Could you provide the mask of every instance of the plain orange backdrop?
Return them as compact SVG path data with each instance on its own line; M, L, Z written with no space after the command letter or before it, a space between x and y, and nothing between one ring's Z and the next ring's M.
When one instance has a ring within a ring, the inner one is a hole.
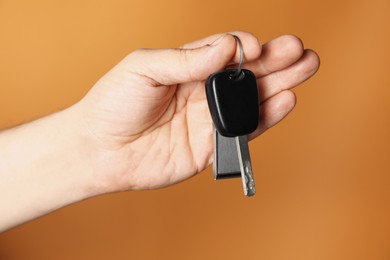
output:
M250 144L257 189L256 196L249 199L243 196L240 180L213 181L211 167L191 180L163 190L126 192L96 197L67 207L34 221L0 234L0 260L38 259L206 259L329 260L390 259L390 0L331 0L327 1L289 0L204 1L200 0L88 0L56 1L0 0L0 128L10 127L67 107L80 99L100 77L131 51L141 47L154 48L176 47L190 41L216 33L234 30L245 30L256 34L263 43L282 34L294 34L302 38L307 48L315 49L321 57L322 65L317 75L295 90L299 100L296 109L280 124Z

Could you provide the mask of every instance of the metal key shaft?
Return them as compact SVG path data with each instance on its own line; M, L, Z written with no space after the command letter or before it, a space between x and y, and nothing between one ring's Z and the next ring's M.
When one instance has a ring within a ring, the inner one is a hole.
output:
M247 196L253 196L256 192L253 175L250 156L247 136L237 136L239 137L235 137L238 156L241 173L242 181L243 182L244 194Z

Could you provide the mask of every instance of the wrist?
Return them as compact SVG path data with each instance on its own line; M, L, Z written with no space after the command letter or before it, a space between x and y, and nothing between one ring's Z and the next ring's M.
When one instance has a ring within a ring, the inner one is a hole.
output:
M62 150L64 158L66 158L69 167L67 171L63 172L63 174L69 177L70 184L74 187L75 197L74 196L75 201L85 199L102 193L96 183L96 177L94 168L96 164L95 160L96 160L94 149L91 144L89 135L85 129L80 106L76 104L52 116L56 117L57 123L55 124L62 124L64 127L60 130L63 137L59 145L65 148Z

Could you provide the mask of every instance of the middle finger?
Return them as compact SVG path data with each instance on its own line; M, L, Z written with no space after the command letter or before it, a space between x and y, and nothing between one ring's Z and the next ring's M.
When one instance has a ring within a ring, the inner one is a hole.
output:
M303 54L303 46L302 42L298 37L291 35L284 35L270 41L263 46L262 51L260 58L249 62L244 64L244 68L251 70L256 76L258 78L286 68L298 61Z

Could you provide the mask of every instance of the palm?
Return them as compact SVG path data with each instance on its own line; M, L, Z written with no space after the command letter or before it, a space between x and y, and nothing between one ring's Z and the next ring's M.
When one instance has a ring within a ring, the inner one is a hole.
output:
M156 111L155 115L150 117L158 120L152 120L144 123L144 134L137 140L128 145L135 152L139 153L141 174L142 176L139 180L139 186L153 188L161 186L165 186L181 181L190 177L206 168L211 163L212 145L212 126L204 91L202 86L204 82L194 82L175 86L159 87L160 88L168 88L169 99L164 94L156 98L164 101L160 103L155 103L156 107L151 110ZM145 153L144 144L148 144L148 152ZM149 176L144 173L151 173Z
M176 183L189 177L206 168L211 163L212 145L212 126L204 91L204 82L194 82L177 85L155 87L151 82L140 78L141 85L133 86L144 95L135 96L131 85L124 88L122 84L114 84L109 80L104 80L98 83L85 99L94 101L93 108L89 107L84 117L96 148L103 153L109 153L110 157L102 154L101 159L110 161L100 163L109 167L99 169L100 174L104 176L106 171L117 172L116 176L110 176L125 189L131 184L133 189L142 188L154 188ZM101 90L107 87L111 88L109 92ZM102 95L99 93L109 93L110 96Z
M149 134L142 136L139 141L142 143L150 143L152 149L143 158L146 173L151 167L155 175L150 178L151 182L148 183L150 187L159 186L165 186L185 179L205 169L211 163L212 145L212 126L204 91L204 82L195 82L179 85L174 87L176 91L172 93L168 105L161 103L161 110L164 112L156 122L145 129ZM138 150L142 152L143 148Z

